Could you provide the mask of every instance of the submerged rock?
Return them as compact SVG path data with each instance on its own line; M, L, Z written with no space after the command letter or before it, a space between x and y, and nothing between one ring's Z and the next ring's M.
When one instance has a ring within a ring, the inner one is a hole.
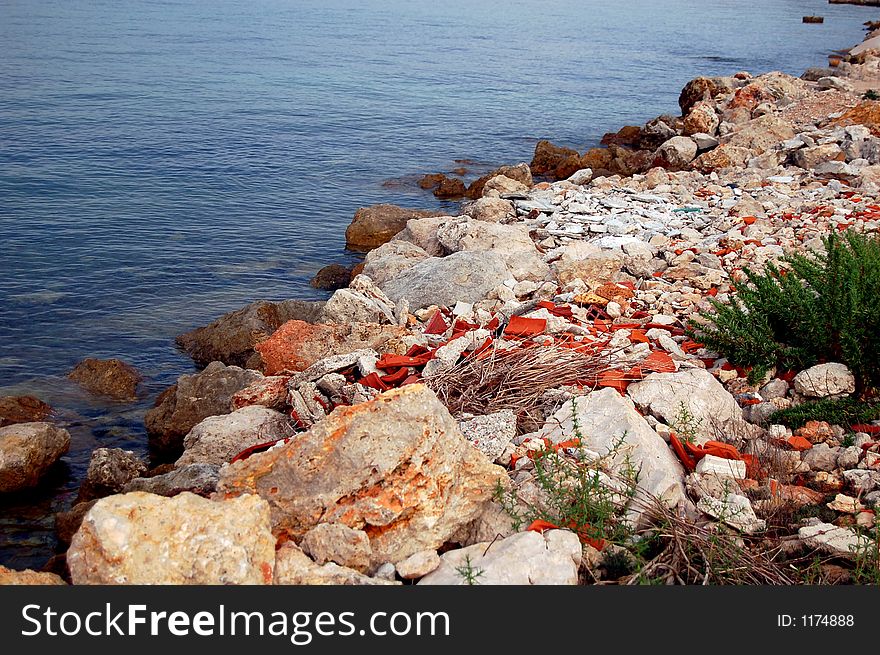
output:
M67 376L92 393L122 401L130 401L137 399L137 387L141 380L141 376L134 367L118 359L111 359L103 360L92 358L82 360Z
M79 530L73 538L67 557L73 584L268 584L272 582L275 554L275 540L269 528L269 508L265 501L250 494L217 503L186 492L170 499L140 491L101 499L87 513Z
M315 322L325 303L314 301L289 300L281 302L256 301L241 309L226 314L207 326L198 328L177 337L176 342L200 366L206 366L214 361L246 368L261 369L261 361L258 353L254 351L255 344L267 338L286 322L292 320Z
M0 398L0 428L10 425L20 423L40 422L51 414L52 409L48 404L33 396L7 396Z
M212 362L200 373L179 376L177 384L163 392L157 399L154 407L145 414L145 423L151 449L160 457L177 457L183 449L183 438L197 424L208 417L229 414L233 395L263 377L260 373L233 366L226 366L219 362Z
M67 431L49 423L37 422L16 424L0 428L0 493L12 492L36 486L40 480L60 457L69 450L70 436Z
M321 268L309 282L310 286L318 289L332 291L346 287L349 283L351 279L351 270L343 265L337 264L331 264Z
M454 419L431 391L418 383L387 392L357 406L336 408L326 419L288 443L230 465L222 471L219 488L224 494L257 493L266 498L271 507L274 533L299 539L319 523L341 523L357 530L363 530L370 538L373 565L399 561L421 550L439 548L459 527L475 518L485 503L490 500L497 483L507 478L504 470L493 465L464 439Z

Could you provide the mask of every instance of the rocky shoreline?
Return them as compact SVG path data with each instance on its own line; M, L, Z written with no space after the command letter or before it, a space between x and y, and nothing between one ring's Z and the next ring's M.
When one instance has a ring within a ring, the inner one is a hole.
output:
M779 584L860 582L878 539L876 509L880 496L880 420L805 423L794 428L770 420L776 413L816 399L842 399L856 394L856 377L839 361L768 374L757 380L693 338L692 319L733 297L747 270L762 271L789 252L823 251L822 237L847 231L880 233L880 100L880 52L868 49L829 69L810 69L799 79L780 73L694 79L680 93L681 116L664 116L605 136L604 146L582 153L541 141L531 162L500 168L469 185L448 176L427 175L423 186L443 198L468 197L457 217L382 205L359 210L345 236L350 247L367 251L364 263L351 273L335 269L323 275L334 292L327 302L256 302L177 338L200 369L161 394L145 418L153 462L118 449L97 448L73 509L55 517L59 541L70 548L42 573L0 568L2 584L461 584L722 583ZM30 397L0 399L0 493L32 488L70 445L67 432L46 421L50 408ZM119 360L86 360L70 376L92 392L123 400L137 394L138 373ZM706 559L719 545L729 558L727 565Z

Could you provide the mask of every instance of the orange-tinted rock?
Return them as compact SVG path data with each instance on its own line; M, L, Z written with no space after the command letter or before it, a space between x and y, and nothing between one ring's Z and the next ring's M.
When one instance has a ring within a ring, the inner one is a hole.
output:
M569 158L575 157L579 157L579 153L575 150L570 148L558 146L547 140L541 140L536 145L534 155L530 167L531 170L534 175L555 175L558 167Z
M615 133L606 133L603 137L600 143L603 145L615 145L633 147L638 143L641 133L641 127L637 126L625 126Z
M38 572L31 570L14 570L0 565L0 586L9 585L65 585L66 583L59 576L52 573L44 572Z
M872 100L867 100L861 102L854 107L848 110L841 116L833 121L832 124L839 125L854 125L859 124L867 126L875 136L880 136L880 101Z
M346 230L346 246L355 250L369 250L387 242L395 235L406 226L407 221L414 218L421 218L441 215L436 212L410 209L388 204L380 204L357 210L351 223Z
M813 444L823 443L828 440L834 438L835 434L830 424L823 421L808 421L804 426L795 430L793 434L805 438Z
M709 100L732 89L732 84L723 78L697 77L686 84L681 93L679 99L679 105L682 112L682 116L687 116L696 103L705 100Z
M765 102L774 102L776 99L772 93L761 84L757 82L753 82L737 90L728 104L727 109L732 110L738 108L744 108L751 112L758 105Z
M444 176L444 178L434 190L433 195L438 198L443 199L456 199L464 197L467 192L467 188L463 181L457 178L449 178Z
M392 343L407 334L407 330L401 327L363 323L355 323L347 325L325 324L312 324L301 321L289 321L283 325L269 338L254 347L262 356L265 375L274 376L285 371L296 372L304 370L320 359L333 355L346 353L365 348L386 351L396 346Z
M419 551L439 548L461 527L478 516L499 482L507 481L506 471L494 465L462 436L457 423L431 390L419 383L383 393L375 399L355 406L337 408L324 420L286 444L224 467L217 490L229 496L257 493L269 502L273 533L298 540L319 523L340 523L365 532L370 539L372 564L396 563Z
M291 376L266 376L234 394L231 400L231 410L237 410L248 406L257 405L281 411L287 408L288 400L288 383Z
M134 400L137 396L137 389L141 377L134 367L118 359L101 360L92 358L88 358L80 362L67 376L73 380L92 393L112 398L116 400Z
M433 189L440 185L446 179L446 175L439 173L427 174L419 181L419 187L426 190Z
M18 423L40 422L52 413L52 407L35 397L29 396L8 396L0 398L0 427Z
M707 173L731 167L741 167L745 165L748 160L752 155L752 152L746 148L721 144L721 145L700 155L692 162L691 167L704 173Z
M482 197L485 184L494 177L502 175L522 184L530 188L533 184L532 172L528 165L522 163L515 166L502 166L481 177L472 183L467 189L467 197L474 199Z
M685 118L683 122L683 133L688 136L699 133L705 133L711 136L717 133L720 120L715 110L714 103L704 101L700 101L694 105L690 112Z
M594 172L594 178L596 175L596 171L609 170L613 159L613 155L608 148L590 148L580 159L580 168L591 168Z

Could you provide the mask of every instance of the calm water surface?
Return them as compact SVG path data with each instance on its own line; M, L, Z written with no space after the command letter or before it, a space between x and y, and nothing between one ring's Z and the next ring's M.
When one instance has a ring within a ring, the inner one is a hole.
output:
M92 448L106 446L145 450L142 416L156 394L193 366L173 347L173 336L253 300L320 297L306 282L321 265L355 258L344 250L343 232L357 206L383 202L434 208L434 197L416 189L381 186L387 178L452 169L456 159L471 159L485 166L528 161L540 137L581 149L594 145L604 132L675 110L682 85L696 75L779 69L796 75L861 39L861 23L879 14L868 7L830 6L823 0L765 0L759 4L725 0L536 1L266 0L238 1L0 0L0 395L31 392L51 403L73 435L73 448L39 491L0 500L0 564L40 567L53 552L52 513L70 504ZM63 378L71 366L84 357L120 357L135 364L147 378L142 402L124 407L88 398ZM825 25L802 25L802 15L824 14Z

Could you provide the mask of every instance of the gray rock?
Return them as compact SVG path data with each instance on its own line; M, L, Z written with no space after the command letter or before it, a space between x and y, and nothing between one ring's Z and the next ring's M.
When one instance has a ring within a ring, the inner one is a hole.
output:
M71 435L65 430L46 422L17 423L0 429L0 493L12 492L36 486L51 467L69 448Z
M855 377L844 364L836 363L828 363L814 366L797 374L794 379L794 387L796 392L807 397L821 398L843 394L847 395L855 392Z
M627 393L639 407L645 408L652 414L681 433L692 434L698 444L729 435L748 437L757 435L759 429L749 424L744 420L742 411L734 398L713 375L704 369L691 368L672 373L652 373L642 381L628 386ZM683 409L690 415L689 426L682 426Z
M611 455L607 464L610 469L624 476L629 465L639 472L636 488L643 493L658 498L675 508L685 497L684 472L679 462L665 442L648 424L628 398L622 397L614 389L606 388L573 399L565 404L545 425L539 436L550 439L554 444L569 440L579 434L582 440L582 446L602 456ZM636 522L641 519L643 512L641 506L633 510ZM576 409L578 429L576 432L573 417Z
M255 496L245 496L217 502L186 493L170 498L137 492L100 499L87 513L78 532L74 535L67 558L73 584L271 584L275 553L275 540L269 528L269 508L265 501Z
M121 449L99 448L92 452L85 480L80 488L78 501L82 502L121 492L128 482L146 473L148 467L134 452Z
M183 438L197 424L206 418L230 413L232 395L263 377L259 372L244 369L234 366L226 366L219 362L212 362L200 373L180 376L176 385L168 389L158 397L155 407L145 414L145 423L151 448L162 457L175 456L182 450Z
M475 220L496 223L501 222L509 217L515 216L515 209L513 203L508 200L497 198L482 197L478 199L464 208L464 212L469 216Z
M803 453L802 460L811 470L831 472L837 467L838 450L830 448L826 443L821 443L815 445L811 448Z
M228 462L238 454L251 446L291 436L294 432L289 419L286 415L271 409L257 405L245 407L226 415L208 417L195 426L184 439L184 453L177 461L176 466L181 467L193 464L221 465Z
M489 543L478 544L444 553L439 567L421 579L419 584L430 585L462 585L467 584L490 585L577 585L582 553L581 544L576 534L565 530L550 530L542 534L535 532L523 532Z
M463 435L493 462L504 452L505 447L509 444L516 434L516 428L517 424L515 414L510 410L503 411L462 421L459 425Z
M870 543L867 537L856 534L853 530L826 523L820 523L799 528L798 536L805 545L817 549L830 555L852 559L857 551L866 547Z
M577 171L566 179L573 184L580 185L586 185L592 180L593 172L591 168L585 168Z
M402 240L393 240L368 253L365 260L363 274L369 276L377 286L381 287L418 263L430 257L427 252L415 244Z
M449 253L491 251L501 255L512 275L518 280L543 281L548 272L549 268L537 251L525 225L506 225L466 219L447 222L438 229L437 236L439 242Z
M880 471L872 471L864 469L851 469L843 472L844 479L857 495L867 494L880 487Z
M214 361L249 368L260 368L260 357L254 350L254 345L269 336L288 320L299 320L314 323L323 308L324 302L290 300L281 302L256 301L243 308L224 315L207 326L198 328L177 337L176 343L192 357L197 365L206 366Z
M331 562L357 571L361 573L367 573L371 567L372 551L367 534L361 530L355 530L341 523L321 523L307 532L299 546L319 565Z
M170 497L186 491L206 497L213 493L216 489L220 469L219 465L201 464L192 464L175 469L167 473L146 478L135 478L124 487L123 492L140 491L162 496Z
M657 150L655 154L655 164L671 170L682 170L691 162L696 158L698 147L694 140L688 137L682 136L674 136L662 144Z
M362 274L355 277L347 288L337 290L327 302L319 318L319 322L340 324L359 323L397 324L394 313L395 306L373 282L367 275Z
M698 509L731 526L747 534L752 534L766 529L766 521L757 518L748 498L738 494L730 493L721 499L708 496L701 497L697 504Z
M459 301L476 302L482 300L495 288L511 277L504 258L496 252L463 251L441 258L435 257L422 261L384 285L383 290L392 301L397 302L404 298L408 300L413 311L435 304L450 307Z
M690 136L695 143L699 152L705 152L718 146L720 142L717 138L706 133L697 133Z
M849 469L854 469L857 467L862 455L862 449L857 446L851 446L844 449L839 455L837 461L837 466L844 470Z
M328 417L286 444L227 466L222 471L219 489L223 494L258 493L271 503L274 533L298 539L319 523L339 522L370 534L373 566L398 562L420 550L440 548L459 528L476 518L500 482L508 480L505 470L492 464L463 438L456 422L434 394L423 385L414 384L380 394L374 399L354 406L336 408Z
M441 564L441 559L435 550L425 550L412 555L396 565L396 569L397 573L401 578L409 580L422 578L437 569Z
M759 392L761 396L766 402L777 398L781 398L785 397L788 391L789 387L788 383L784 380L775 377L762 387Z

